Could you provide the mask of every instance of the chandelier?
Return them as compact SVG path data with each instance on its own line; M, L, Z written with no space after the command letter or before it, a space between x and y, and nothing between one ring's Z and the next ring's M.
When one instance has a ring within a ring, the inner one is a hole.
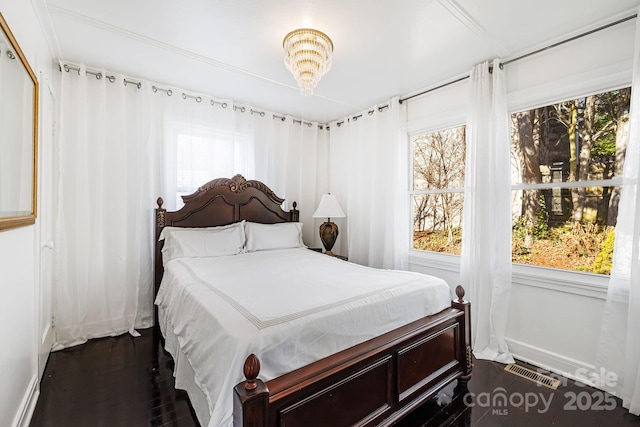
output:
M302 95L309 96L313 94L313 90L323 75L331 68L332 60L333 44L330 38L326 34L314 29L303 28L292 31L285 36L283 41L283 45L285 56L284 60L286 68L293 74L296 79Z

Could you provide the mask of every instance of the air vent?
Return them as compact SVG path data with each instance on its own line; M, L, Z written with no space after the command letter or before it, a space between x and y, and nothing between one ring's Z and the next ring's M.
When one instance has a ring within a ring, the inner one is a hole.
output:
M510 364L505 367L505 371L509 372L516 375L529 380L543 386L556 390L560 384L559 380L539 373L527 368L525 368L516 364Z

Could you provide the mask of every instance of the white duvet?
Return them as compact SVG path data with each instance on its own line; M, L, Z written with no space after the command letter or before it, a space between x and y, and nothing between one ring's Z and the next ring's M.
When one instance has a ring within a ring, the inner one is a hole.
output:
M206 397L210 412L209 427L232 426L233 386L243 380L242 367L247 356L254 352L261 361L260 379L268 380L425 316L434 314L450 306L450 289L442 279L411 272L374 269L343 261L303 248L257 252L211 258L180 258L167 263L156 301L164 316L162 327L166 335L168 327L195 372L195 382Z

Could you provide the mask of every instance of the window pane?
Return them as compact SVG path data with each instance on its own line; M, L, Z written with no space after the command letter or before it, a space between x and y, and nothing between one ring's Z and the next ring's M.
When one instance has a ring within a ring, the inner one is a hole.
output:
M512 183L522 183L576 182L606 179L621 175L629 129L630 88L613 91L579 98L543 107L512 114Z
M520 263L604 274L609 274L619 198L619 187L602 187L602 182L622 175L629 130L630 87L618 90L587 96L521 112L512 115L512 184L541 184L543 188L513 192L513 260ZM562 184L568 182L582 184L577 186Z
M514 191L512 256L513 262L533 265L609 275L612 261L615 225L619 201L620 187L585 187L575 188ZM580 221L571 221L578 211L581 217Z
M413 248L415 249L457 254L461 254L461 233L463 198L463 193L452 193L422 194L413 196L413 208L414 228Z
M464 184L465 156L465 125L432 133L419 135L413 138L413 190L421 190L456 188L462 188Z
M412 194L413 206L414 249L433 251L454 254L461 254L461 230L463 199L463 193L458 191L464 187L465 157L465 125L413 137L413 191L430 192L426 194Z

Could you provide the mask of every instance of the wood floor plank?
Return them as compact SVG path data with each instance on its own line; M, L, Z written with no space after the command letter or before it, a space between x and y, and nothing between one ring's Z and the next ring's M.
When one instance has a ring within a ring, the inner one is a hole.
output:
M169 356L161 352L159 362L160 372L154 376L151 372L153 362L152 345L152 330L141 331L141 337L135 338L129 335L92 340L79 346L52 353L44 373L41 385L41 393L30 425L34 427L134 426L172 426L199 427L185 393L174 388L174 379Z
M151 329L142 331L138 339L128 335L91 340L87 343L51 354L41 382L41 392L30 427L200 427L185 392L174 389L173 365L171 358L162 351L159 356L159 372L153 376L152 333ZM444 390L438 397L424 404L399 423L397 427L535 426L622 427L633 426L640 427L640 418L629 414L616 398L614 407L604 410L596 408L573 409L567 404L573 393L604 393L565 379L557 391L551 390L504 371L504 365L492 362L476 360L467 395L455 395L453 385ZM501 392L508 398L506 404L494 400ZM545 406L541 401L544 396L549 405ZM584 394L583 403L588 401Z

